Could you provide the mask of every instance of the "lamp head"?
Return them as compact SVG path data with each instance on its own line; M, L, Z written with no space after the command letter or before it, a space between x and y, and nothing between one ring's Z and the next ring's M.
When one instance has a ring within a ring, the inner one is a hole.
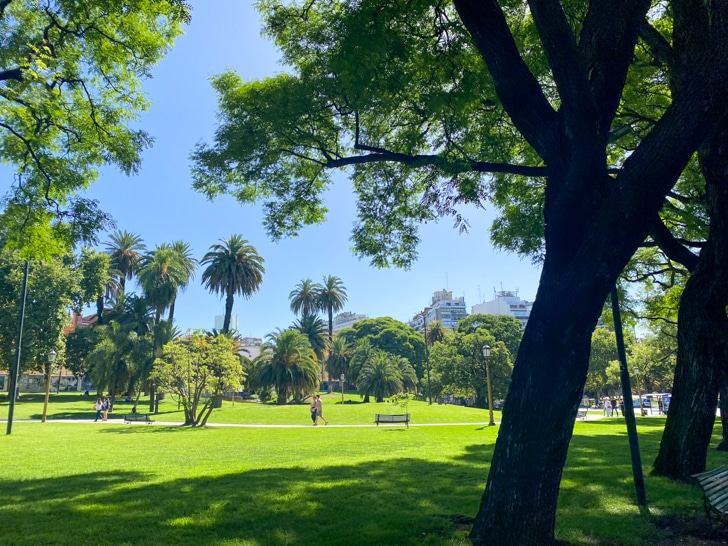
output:
M57 355L57 354L52 348L51 350L47 355L47 359L50 364L53 364L56 359Z
M486 358L490 357L491 353L491 348L488 344L484 344L482 348L482 352L485 359Z

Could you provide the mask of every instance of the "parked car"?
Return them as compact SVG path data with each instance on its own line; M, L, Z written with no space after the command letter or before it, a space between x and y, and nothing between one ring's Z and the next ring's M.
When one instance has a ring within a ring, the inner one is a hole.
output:
M504 401L500 400L499 401L495 401L493 404L493 408L496 410L502 410L504 405Z

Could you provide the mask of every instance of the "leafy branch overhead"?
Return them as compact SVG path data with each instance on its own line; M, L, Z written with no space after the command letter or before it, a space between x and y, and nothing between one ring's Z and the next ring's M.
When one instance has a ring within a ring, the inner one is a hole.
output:
M19 210L2 224L3 234L20 247L34 246L25 237L25 229L39 225L69 223L79 226L70 232L55 234L66 244L94 238L95 231L108 225L109 218L101 213L94 202L73 200L76 194L90 185L98 176L98 167L113 164L127 174L138 171L141 151L151 145L152 139L145 131L132 127L149 105L140 85L150 74L152 67L163 57L190 17L190 7L179 0L42 1L6 0L0 4L0 30L3 40L0 50L0 158L14 167L14 184L5 198L6 204Z
M484 174L499 173L539 178L547 174L543 163L516 132L500 104L486 67L452 8L423 2L401 7L394 3L317 3L300 6L268 2L261 4L266 33L279 45L289 72L260 81L244 82L237 73L227 72L212 79L218 95L220 121L213 143L199 145L193 154L195 187L210 198L229 192L241 202L265 202L267 231L275 238L294 234L305 225L323 221L326 209L321 196L332 183L331 170L349 169L359 204L359 221L354 233L355 253L370 256L377 265L409 266L416 257L417 224L450 215L463 230L468 222L460 213L465 203L480 205L492 197L493 188L484 183ZM534 69L544 74L544 60L533 56Z

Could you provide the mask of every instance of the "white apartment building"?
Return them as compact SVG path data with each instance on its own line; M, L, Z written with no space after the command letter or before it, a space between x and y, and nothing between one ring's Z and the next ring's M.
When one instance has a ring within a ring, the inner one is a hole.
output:
M240 330L239 325L240 323L238 315L231 315L229 330L239 332ZM224 320L224 315L215 315L215 324L214 328L219 331L223 330Z
M474 305L471 309L471 314L502 315L510 315L519 320L521 326L521 330L524 330L530 314L533 303L519 299L517 291L501 291L495 293L495 299L490 301L481 303Z
M357 314L350 312L343 312L334 316L332 324L332 332L335 333L339 331L352 326L357 322L368 318L367 315L361 314Z
M440 321L444 327L449 329L454 330L458 322L468 315L464 297L453 298L452 291L443 290L435 292L432 298L431 305L425 308L424 312L418 314L409 322L409 326L420 332L424 333L425 321L428 325L434 321Z

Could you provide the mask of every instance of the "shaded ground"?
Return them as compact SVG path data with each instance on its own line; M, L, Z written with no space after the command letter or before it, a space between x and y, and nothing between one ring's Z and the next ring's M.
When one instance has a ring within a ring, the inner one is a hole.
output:
M655 525L660 528L669 530L674 536L661 542L659 546L716 546L728 544L728 528L723 524L714 520L710 520L706 517L699 519L685 519L671 517L673 518L659 518L655 520Z

